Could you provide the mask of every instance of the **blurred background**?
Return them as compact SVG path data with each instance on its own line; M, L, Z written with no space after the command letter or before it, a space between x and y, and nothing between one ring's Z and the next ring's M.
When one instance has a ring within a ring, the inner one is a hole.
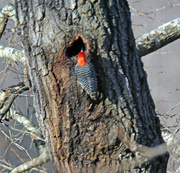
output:
M180 85L179 87L180 79L180 61L179 57L180 53L180 39L179 39L160 49L152 53L142 57L145 71L147 72L149 87L156 106L156 110L162 124L179 138L180 138L180 132L177 131L180 129ZM179 17L180 17L180 0L128 0L131 12L132 26L135 38L154 29L163 24ZM39 156L32 140L22 127L17 123L9 121L4 124L0 123L0 172L8 172L5 168L1 166L3 164L13 167L23 163L33 158ZM18 84L24 77L23 73L24 71L22 66L18 63L0 58L0 88L4 89L12 85ZM33 107L33 94L30 92L24 92L21 96L17 98L13 106L29 119L38 127ZM14 26L14 21L8 21L7 27L0 41L3 46L13 47L18 49L22 49L21 39L17 32L13 34L12 29ZM168 165L168 170L172 172L176 170L180 165L177 161L177 156L172 153ZM52 168L50 164L46 164L41 167L35 168L27 172L52 172ZM5 0L0 0L0 10L11 1Z

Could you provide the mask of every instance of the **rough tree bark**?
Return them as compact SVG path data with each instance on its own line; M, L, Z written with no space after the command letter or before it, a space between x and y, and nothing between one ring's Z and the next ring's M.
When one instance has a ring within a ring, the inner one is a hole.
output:
M45 1L31 0L26 0L22 1L16 0L15 5L16 11L25 51L29 73L35 97L34 104L36 110L36 114L40 127L47 142L53 165L56 172L116 172L121 170L121 163L131 157L135 157L131 151L117 137L118 129L122 129L131 139L146 146L156 146L164 142L161 136L159 120L155 113L155 107L149 91L146 77L141 60L137 52L131 26L129 9L126 0L117 0L105 1L99 0L77 1L71 0L61 1L49 0ZM98 100L94 103L89 97L81 88L77 81L74 68L77 61L77 54L83 48L88 58L93 62L97 73L98 81ZM165 154L132 169L129 165L130 172L166 172L166 167L169 154Z

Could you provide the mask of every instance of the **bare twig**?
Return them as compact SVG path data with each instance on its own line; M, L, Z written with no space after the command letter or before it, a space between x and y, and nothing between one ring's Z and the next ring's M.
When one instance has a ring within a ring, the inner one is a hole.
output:
M7 170L12 170L12 168L6 165L2 164L0 164L0 167L2 167L6 169Z
M1 90L0 93L0 119L1 121L3 117L6 118L6 117L3 116L8 112L10 107L12 104L14 100L18 95L24 91L28 90L30 88L26 86L25 87L23 83L18 84L20 85L13 86L5 90Z
M24 163L17 167L13 169L11 167L7 167L7 169L12 170L11 173L18 173L23 172L34 167L39 166L43 164L48 162L50 159L49 153L45 142L42 135L41 131L32 124L32 122L25 117L20 113L12 109L10 109L9 113L11 118L16 121L20 123L30 134L30 135L36 144L36 145L38 148L39 153L40 153L39 157L33 159L25 163ZM21 149L22 147L13 140L11 139L10 138L10 137L3 133L8 138L11 140L13 144L17 146L17 147ZM2 165L5 169L6 169L6 165ZM24 148L23 149L24 151Z
M171 4L168 6L164 6L160 8L158 8L147 13L149 14L157 12L164 10L168 8L176 7L180 6L180 3L176 3L178 4Z
M10 117L14 120L18 122L27 129L27 132L28 130L30 132L30 136L34 139L36 140L40 140L44 141L44 139L43 139L41 131L36 127L35 127L33 123L32 125L32 122L25 117L23 115L16 111L12 109L10 109Z
M4 157L11 146L13 144L19 149L25 151L29 158L31 159L31 157L26 149L22 146L17 143L17 138L15 141L14 138L11 137L11 135L9 136L3 131L1 129L2 135L3 133L5 137L6 136L11 142L5 151L3 157Z
M48 162L49 160L49 154L47 149L48 148L44 146L43 151L39 157L35 158L32 160L15 168L10 172L13 173L20 173L32 168L43 164Z
M30 136L33 138L34 142L36 142L38 149L39 153L40 153L39 157L35 158L30 161L20 165L12 170L11 173L17 173L23 172L34 167L39 166L43 164L48 162L50 159L49 153L46 145L43 138L41 131L32 124L32 122L25 117L23 115L16 111L12 109L10 111L10 116L13 120L17 121L22 125L30 132Z
M177 104L168 111L164 116L166 116L172 112L173 110L179 106L180 106L180 103Z
M4 158L0 157L0 167L2 167L7 170L12 170L12 165L5 160Z
M153 20L154 20L156 19L149 16L147 15L149 14L144 14L144 13L137 10L131 6L130 5L130 9L134 11L140 15L141 16L152 19ZM160 21L159 20L159 22L160 22Z

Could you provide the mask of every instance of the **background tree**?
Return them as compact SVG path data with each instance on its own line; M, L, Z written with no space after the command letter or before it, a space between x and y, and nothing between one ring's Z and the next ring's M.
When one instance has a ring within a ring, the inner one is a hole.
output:
M112 2L108 5L98 1L91 2L83 2L62 4L48 3L42 4L26 2L26 3L17 2L15 7L17 11L18 20L21 27L21 33L28 63L29 72L33 90L35 94L35 103L36 113L42 131L51 153L51 159L54 163L56 170L70 172L77 169L77 171L102 171L104 168L107 172L125 169L133 169L132 166L139 166L142 163L141 158L137 165L137 152L144 154L143 159L155 157L149 155L142 150L143 146L137 144L135 141L146 146L155 146L163 142L160 132L159 122L155 112L154 104L149 93L146 79L146 75L143 70L141 61L136 51L134 39L132 33L128 7L125 1L118 4ZM87 55L95 65L96 70L98 74L99 88L99 98L97 102L92 102L77 83L74 71L74 67L77 61L74 57L82 48L85 50ZM167 157L160 156L136 169L140 172L143 168L144 171L164 172L166 168ZM134 162L124 165L129 157L135 157ZM31 9L28 13L27 9Z

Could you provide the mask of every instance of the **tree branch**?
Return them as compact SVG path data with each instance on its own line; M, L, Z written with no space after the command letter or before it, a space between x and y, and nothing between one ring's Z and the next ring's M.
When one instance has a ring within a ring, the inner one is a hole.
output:
M26 59L24 55L24 52L14 48L9 47L5 47L1 45L0 46L0 57L12 60L18 62L19 62L23 65L25 66L26 64Z
M150 160L157 156L161 155L167 152L167 148L165 143L163 143L159 145L154 147L150 147L144 146L140 144L138 144L135 140L130 138L126 133L122 127L119 127L117 131L117 135L118 137L124 145L125 145L137 156L130 161L131 162L127 161L121 163L121 169L124 170L130 170L128 169L133 168L142 164L145 162Z
M174 134L173 134L168 130L164 127L162 125L161 130L161 132L164 140L165 140L166 143L168 148L171 148L171 152L175 153L179 158L180 156L180 142L178 138L176 138Z
M40 140L44 141L41 131L36 127L35 127L33 123L32 125L32 122L25 117L23 115L16 111L12 109L10 109L10 117L14 120L18 122L27 129L27 131L31 132L30 133L30 136L35 140Z
M28 170L29 169L33 168L34 167L39 166L43 164L48 162L49 160L49 154L47 149L48 148L44 146L43 152L42 153L39 157L35 158L34 159L19 166L15 168L10 172L13 173L20 173Z
M5 47L1 45L0 46L0 57L12 60L18 62L19 62L24 65L26 64L26 60L24 54L24 52L16 49L14 48L9 47ZM18 23L15 15L16 13L14 9L13 5L9 4L10 5L7 5L1 10L0 15L0 39L6 27L6 25L9 19L14 21L15 23L15 27L16 27Z
M17 26L17 22L18 23L15 15L15 11L13 5L9 4L10 5L6 5L2 10L0 13L0 39L5 29L8 19L13 20L15 22L15 26Z
M178 156L180 156L180 151L179 142L172 133L165 128L161 125L161 130L164 141L165 139L166 144L164 143L154 147L147 147L137 143L137 142L132 139L127 135L122 127L119 127L118 131L117 129L117 135L120 140L133 152L135 153L136 157L131 160L131 162L126 161L121 164L122 171L123 170L128 170L132 167L138 166L142 164L143 162L148 161L159 155L166 153L169 149L170 150Z
M40 154L39 157L35 158L32 160L20 165L12 170L11 173L18 173L26 171L34 167L39 166L43 164L48 162L50 159L49 153L46 145L43 138L41 131L32 124L33 123L21 114L16 111L11 109L10 113L10 117L14 120L17 121L27 129L30 133L30 135L36 144L37 147Z
M6 117L7 116L3 116L9 111L9 109L12 104L14 100L18 95L19 94L29 89L30 88L26 86L22 83L19 84L15 86L12 86L5 90L2 90L1 88L0 95L0 119L1 121L3 117L4 120Z
M180 18L176 18L178 19L173 20L162 25L158 27L158 28L151 31L150 32L143 35L136 39L136 43L138 51L139 51L139 55L142 56L146 55L168 44L174 41L179 38L180 38Z

